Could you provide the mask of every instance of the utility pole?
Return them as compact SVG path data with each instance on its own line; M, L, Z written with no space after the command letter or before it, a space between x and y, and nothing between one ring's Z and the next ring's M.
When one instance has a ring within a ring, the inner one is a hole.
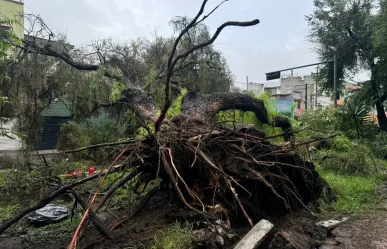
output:
M307 101L308 103L308 98L307 100L308 95L307 90L308 90L308 86L309 85L305 84L305 110L307 110L308 106Z
M337 92L338 94L337 87L337 56L335 51L334 56L334 99L333 97L334 101L334 106L337 107Z
M294 101L294 86L293 73L293 69L291 69L291 78L292 90L291 94L292 92L292 97Z
M318 88L317 81L315 81L315 109L317 109L318 102L317 98L318 94ZM317 67L317 77L319 73L319 67Z
M248 76L246 76L246 86L247 92L249 89L248 83L249 84Z

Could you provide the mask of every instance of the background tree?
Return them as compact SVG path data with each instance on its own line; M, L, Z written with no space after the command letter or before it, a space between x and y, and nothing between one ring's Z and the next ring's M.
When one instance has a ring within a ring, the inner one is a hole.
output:
M334 53L336 53L338 60L338 76L340 84L346 76L350 76L356 73L361 69L365 69L371 71L371 79L369 83L371 91L368 97L376 108L380 129L387 132L387 119L383 104L384 100L380 96L382 90L380 77L381 73L379 67L375 62L381 51L376 49L373 38L377 30L375 28L379 22L378 14L375 14L374 0L346 0L342 1L320 0L314 0L315 11L306 18L311 30L310 39L317 47L317 51L321 60L332 60ZM322 68L318 81L325 90L332 90L333 86L333 63L330 63Z
M122 91L129 88L144 89L143 93L150 95L156 105L160 107L164 99L161 85L165 83L167 63L173 46L174 37L163 37L157 34L149 39L139 38L126 42L122 42L106 39L93 41L91 45L76 49L70 46L63 35L55 35L41 17L29 14L25 16L26 36L22 43L10 40L3 43L8 48L12 45L20 50L15 59L15 63L4 65L4 70L12 81L2 82L2 89L6 89L12 108L12 115L19 117L19 131L25 134L27 138L26 142L35 148L39 142L39 136L41 128L40 113L55 99L65 103L72 113L75 120L81 121L93 115L98 115L102 109L121 122L132 123L139 122L128 104L120 100ZM208 93L216 91L229 91L233 78L225 60L220 53L214 47L210 46L193 52L183 60L176 64L173 78L176 94L183 88ZM182 53L209 38L210 34L207 26L203 23L199 23L189 31L178 45L177 52ZM188 18L179 17L171 20L171 25L177 33L187 24Z
M379 3L378 14L376 17L376 24L374 25L373 44L376 56L378 60L377 65L379 69L378 80L380 84L380 99L386 106L387 94L387 57L386 53L387 49L387 0L380 0Z

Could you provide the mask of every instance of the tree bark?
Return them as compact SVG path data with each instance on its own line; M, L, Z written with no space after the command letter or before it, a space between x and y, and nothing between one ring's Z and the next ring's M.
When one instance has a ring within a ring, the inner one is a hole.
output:
M377 80L378 71L377 66L373 63L371 63L371 87L375 98L374 102L377 113L378 122L381 130L387 132L387 119L383 103L380 98L378 93L379 91Z
M263 101L250 96L246 94L236 93L231 92L225 93L217 93L206 95L202 95L195 92L188 92L183 98L182 103L183 115L192 118L200 119L207 124L213 122L216 114L222 111L231 110L249 111L254 113L256 117L261 123L273 125L273 126L282 128L286 135L284 136L285 140L289 140L292 127L288 118L281 116L273 117L273 120L269 120L267 111Z
M205 95L194 92L189 92L183 97L182 104L183 114L191 118L197 118L201 119L206 122L211 122L215 115L221 111L231 110L234 109L244 111L249 111L254 112L258 120L264 123L269 123L266 109L262 100L256 99L248 95L239 93L217 93Z
M149 96L143 91L139 89L131 88L132 89L127 89L122 92L123 98L121 98L119 102L123 102L128 104L129 108L130 108L135 111L135 112L142 121L150 121L154 123L157 121L158 117L157 113L158 109L157 110L156 104L150 96Z
M387 119L386 114L384 108L383 101L382 97L379 96L380 89L380 85L379 85L377 80L378 74L378 70L377 66L374 61L374 57L370 51L368 51L358 38L353 32L350 27L346 27L347 32L348 34L358 47L361 53L367 58L369 66L371 70L371 81L370 79L371 87L374 98L374 102L377 113L378 122L381 130L386 132L387 130Z

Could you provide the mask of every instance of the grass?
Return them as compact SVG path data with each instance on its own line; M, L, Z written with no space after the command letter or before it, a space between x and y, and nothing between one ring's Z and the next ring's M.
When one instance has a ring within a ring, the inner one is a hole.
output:
M341 213L355 215L359 215L364 214L371 209L376 207L377 204L383 199L383 195L376 193L377 187L381 185L383 181L382 177L378 176L371 176L367 177L342 175L329 171L320 171L321 176L328 182L337 198L336 202L330 206L323 204L323 212L335 211Z
M71 238L79 223L81 218L71 220L69 219L59 223L53 224L38 228L32 227L28 227L27 234L31 243L35 244L39 244L37 245L43 244L49 241L69 241Z
M159 231L155 236L155 241L153 245L152 244L151 249L184 249L189 248L192 244L193 239L192 232L192 226L188 225L183 226L179 224L174 224L166 230L163 231Z
M2 188L6 187L6 178L5 173L1 172L0 173L0 188Z
M12 204L10 205L0 206L0 221L4 221L10 219L20 207L18 204L12 205Z

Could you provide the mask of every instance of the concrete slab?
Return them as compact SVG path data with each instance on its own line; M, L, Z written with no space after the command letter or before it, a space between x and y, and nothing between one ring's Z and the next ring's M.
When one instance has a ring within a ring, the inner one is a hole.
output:
M269 236L270 237L274 232L274 225L268 221L263 219L255 225L242 239L234 248L235 249L256 249L260 246L265 243Z

